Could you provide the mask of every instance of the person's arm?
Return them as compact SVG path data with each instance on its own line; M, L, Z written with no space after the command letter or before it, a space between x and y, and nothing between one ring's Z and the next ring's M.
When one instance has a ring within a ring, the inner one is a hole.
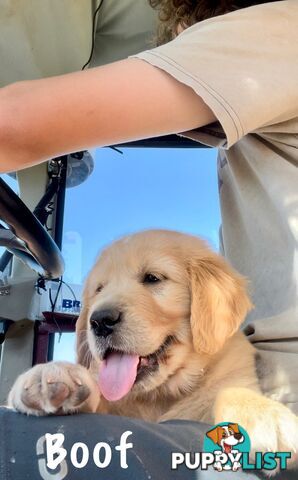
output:
M184 85L160 69L138 59L128 59L101 67L51 78L16 83L0 89L0 172L11 171L27 167L64 153L77 151L90 147L111 145L122 142L186 131L216 121L214 114L198 95L189 87Z

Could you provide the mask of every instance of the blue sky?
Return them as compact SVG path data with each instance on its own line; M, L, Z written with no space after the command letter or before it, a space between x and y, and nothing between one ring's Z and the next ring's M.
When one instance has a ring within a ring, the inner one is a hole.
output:
M141 149L125 148L122 155L109 148L95 149L95 167L91 176L78 187L67 189L64 224L64 254L66 258L65 280L74 283L81 283L88 272L101 249L118 237L138 230L152 228L168 228L199 235L207 239L214 248L218 248L218 230L220 223L220 218L216 168L216 149ZM13 188L17 188L16 181L4 174L3 179Z
M218 231L220 219L216 167L216 149L123 149L123 156L109 148L96 149L95 160L95 168L91 176L80 186L67 190L64 227L64 252L66 259L66 266L65 280L72 283L78 283L85 277L98 253L104 246L120 236L143 229L154 228L168 228L199 235L207 239L214 248L218 248Z

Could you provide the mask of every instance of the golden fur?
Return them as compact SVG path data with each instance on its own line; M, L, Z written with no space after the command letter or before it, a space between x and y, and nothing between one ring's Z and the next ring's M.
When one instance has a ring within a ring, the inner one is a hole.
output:
M233 270L225 260L212 251L199 238L171 231L153 230L143 232L120 239L104 251L97 261L86 282L83 298L83 308L77 324L77 342L78 366L63 362L53 362L46 365L38 365L18 378L9 398L9 404L26 413L41 414L59 412L93 411L137 417L153 421L176 419L202 420L211 424L228 421L238 423L249 432L254 450L293 451L298 443L298 420L286 407L263 396L260 391L255 369L255 351L239 328L252 306L247 294L245 279ZM90 319L93 312L108 305L120 305L125 317L117 327L117 337L111 336L101 342L112 342L115 349L144 357L158 350L168 336L172 340L159 360L158 369L135 384L129 394L119 401L109 402L99 395L97 381L103 347L91 330ZM161 280L155 284L145 284L142 280L147 273L155 274Z

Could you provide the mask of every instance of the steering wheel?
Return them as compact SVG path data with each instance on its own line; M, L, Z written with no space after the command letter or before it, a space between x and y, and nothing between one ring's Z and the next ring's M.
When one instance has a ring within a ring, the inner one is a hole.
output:
M9 229L0 224L0 246L6 247L9 251L20 259L28 266L46 279L55 279L61 276L64 270L64 262L60 251L53 239L47 232L39 221L9 186L0 177L0 220L8 224Z

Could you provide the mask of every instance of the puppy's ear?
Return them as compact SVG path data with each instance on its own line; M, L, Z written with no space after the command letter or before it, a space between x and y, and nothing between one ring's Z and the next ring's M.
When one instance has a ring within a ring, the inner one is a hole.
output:
M210 355L215 353L221 349L228 338L232 336L237 330L245 318L246 314L253 307L246 292L246 284L245 279L238 274L225 262L223 258L211 253L207 257L192 259L190 267L191 309L191 326L193 337L194 346L196 351Z
M215 444L218 444L219 440L219 428L221 427L214 427L213 429L207 432L206 431L206 436L212 440Z
M228 428L229 426L233 431L235 433L240 433L238 424L228 424Z
M91 353L88 345L87 336L87 329L88 313L87 309L83 307L79 317L76 324L76 355L77 363L84 366L88 369L90 367L91 357Z

